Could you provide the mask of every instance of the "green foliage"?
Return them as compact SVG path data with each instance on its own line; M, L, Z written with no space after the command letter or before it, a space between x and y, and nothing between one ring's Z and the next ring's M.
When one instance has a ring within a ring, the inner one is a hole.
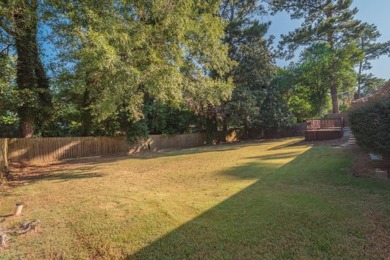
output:
M57 118L65 124L69 134L78 133L82 135L137 133L147 132L168 134L191 131L188 126L194 124L194 113L201 115L209 105L216 106L231 96L233 84L225 74L231 69L232 63L228 56L228 46L222 43L225 25L219 15L219 1L208 2L191 0L181 1L113 1L63 1L51 0L47 9L46 18L51 27L56 33L52 39L60 52L58 61L54 63L57 93ZM66 114L61 111L63 106L70 106ZM55 124L53 129L59 128Z
M316 111L315 104L311 103L308 97L307 96L307 89L305 88L297 88L294 90L294 94L291 95L288 102L289 109L298 122L304 121L306 119L313 118L317 117L317 113L316 113L312 111Z
M290 111L297 121L302 121L311 118L320 116L329 109L329 99L327 83L327 67L328 65L324 56L320 54L314 59L307 59L303 57L311 50L306 50L302 55L300 62L292 63L285 69L280 69L274 81L285 94L284 95Z
M0 2L0 130L7 135L16 135L19 126L25 136L50 136L129 135L130 142L147 134L170 134L205 131L212 136L219 128L276 128L311 117L323 115L329 108L329 88L333 98L349 96L357 78L352 68L360 62L362 70L370 67L369 61L389 52L388 43L377 44L376 40L380 35L375 26L361 23L353 18L358 10L351 8L351 0L335 0L295 1L279 0L269 1L275 12L285 10L295 18L303 20L302 27L282 37L282 45L287 46L290 53L300 46L309 46L302 54L299 62L277 72L271 47L272 39L264 39L270 23L261 23L259 17L267 12L263 1L251 0L237 0L204 1L192 0L175 1L107 0L64 1L58 0L11 0ZM360 75L359 81L366 96L376 90L380 84L378 80ZM43 65L42 56L47 54L43 48L49 41L57 49L50 62ZM45 71L50 66L50 80ZM41 47L39 41L46 41Z
M275 68L271 61L271 57L267 48L266 47L264 42L259 42L258 45L260 48L256 50L256 47L250 47L246 49L247 46L243 47L244 51L243 50L240 64L235 68L233 76L236 87L233 92L232 99L225 105L225 111L228 125L235 127L239 127L243 126L247 128L265 121L260 117L260 112L263 107L263 103L266 97L273 89L269 87Z
M390 136L389 132L390 126L390 96L378 99L375 99L360 107L354 109L350 111L349 115L351 127L358 144L369 151L379 153L386 157L390 158Z
M10 57L12 56L7 55L3 54L5 55L0 55L0 114L4 114L5 113L11 108L15 106L14 102L12 100L12 91L14 90L15 86L14 82L15 80L15 60Z
M259 115L260 111L259 104L262 104L264 98L264 94L262 90L253 91L248 88L242 87L234 89L236 90L233 93L232 99L226 104L225 111L227 119L229 126L234 127L240 127L246 124L246 127L250 127L257 119Z
M224 104L223 109L225 120L225 126L236 128L244 127L246 129L258 125L264 125L264 114L261 110L267 110L270 104L263 104L267 96L272 89L268 87L276 70L274 63L274 59L269 49L270 41L265 40L265 36L270 24L261 24L255 17L263 11L262 7L255 1L248 0L246 1L223 1L221 9L221 12L228 24L226 28L226 37L225 41L229 44L229 55L237 64L230 73L232 76L235 87L231 100Z
M275 85L271 84L267 89L267 93L264 101L261 107L260 112L260 120L256 125L265 128L279 129L292 126L293 119L282 91Z
M269 2L274 12L285 11L290 13L292 19L302 19L302 23L300 27L294 31L284 36L281 42L281 47L287 45L290 54L302 45L309 45L320 42L327 42L332 48L340 48L345 44L349 44L351 40L356 40L361 33L362 29L360 25L360 21L354 18L359 9L351 8L352 0L317 0L313 1L291 0L273 0Z
M351 8L352 0L318 0L312 1L290 0L272 0L270 2L274 12L285 11L289 12L292 19L302 19L302 23L300 27L287 35L282 36L282 40L280 44L280 50L287 45L287 50L283 54L291 59L295 50L300 46L310 46L317 43L327 43L328 47L331 51L329 73L329 77L328 86L331 92L333 113L339 113L338 105L339 91L345 92L346 86L353 85L354 79L350 77L349 73L339 73L340 69L345 67L352 68L362 60L361 55L356 51L357 47L357 41L363 30L360 21L353 18L358 11L357 8Z
M76 64L69 72L75 81L69 85L82 95L87 91L90 97L88 107L98 120L104 120L121 112L129 114L130 121L143 119L143 103L145 94L162 103L170 103L175 106L184 105L194 106L201 103L219 103L221 99L230 96L231 86L225 81L210 78L211 71L222 76L231 66L227 53L227 47L221 43L224 26L217 15L218 5L213 2L208 3L189 0L177 2L155 1L151 2L139 1L109 1L94 3L97 1L85 1L80 8L74 2L56 3L62 11L58 16L56 27L61 30L62 37L58 38L59 44L63 43L64 38L69 45L63 50L72 49L70 53L64 53L65 61L71 60ZM79 48L71 49L75 44Z
M343 113L348 111L350 107L350 106L346 104L342 104L339 106L340 112L341 113Z
M19 123L19 119L16 113L16 109L18 105L17 92L15 89L15 80L16 76L15 71L15 57L10 55L7 53L2 53L0 56L0 137L12 136L16 136L18 131Z
M127 113L121 112L105 120L98 120L90 114L88 110L83 109L83 100L80 100L79 95L66 92L59 92L54 97L54 115L53 119L42 134L45 136L114 136L130 134L129 140L134 141L134 134L139 133L141 138L148 134L176 134L196 132L200 130L196 127L200 121L195 114L186 107L178 107L156 101L152 99L146 99L143 106L142 119L137 121L130 121Z
M299 121L310 118L320 117L329 111L329 82L331 78L332 54L332 50L325 44L315 44L302 52L300 62L296 65L295 82L297 84L293 95L298 97L294 99L302 100L298 103L290 102L291 105L302 105L302 101L307 105L310 104L310 110L305 111L301 108L292 106L292 111L302 112L295 114Z
M357 96L359 97L365 97L373 95L375 93L382 88L385 84L386 80L381 78L376 77L370 73L371 74L362 74L359 78L359 84L360 88L358 92L361 93Z
M141 120L131 123L129 123L126 129L126 135L128 143L133 144L143 139L145 139L147 138L149 134L149 130L145 120Z
M340 98L344 99L353 95L357 77L354 67L356 60L350 59L353 57L360 58L360 53L354 44L346 45L343 49L337 50L331 49L329 45L325 43L317 43L307 48L301 53L299 61L295 63L291 63L285 70L280 70L276 79L277 83L287 92L289 108L291 112L298 121L302 121L311 118L321 117L329 112L331 106L329 92L329 81L337 82L339 90L342 90ZM332 59L335 55L339 58L336 60ZM333 79L334 74L337 78Z
M372 94L372 90L377 88L378 85L385 82L381 82L381 79L375 78L371 75L364 74L363 72L372 68L371 61L377 59L381 56L386 55L390 56L390 41L380 43L376 42L381 35L377 27L373 24L363 23L362 25L363 31L359 40L359 49L364 53L364 57L359 64L358 86L357 93L357 98L363 97Z
M145 102L144 111L144 117L150 134L162 134L169 135L176 134L189 133L199 131L195 126L199 125L199 120L194 113L187 108L183 107L179 108L157 102Z

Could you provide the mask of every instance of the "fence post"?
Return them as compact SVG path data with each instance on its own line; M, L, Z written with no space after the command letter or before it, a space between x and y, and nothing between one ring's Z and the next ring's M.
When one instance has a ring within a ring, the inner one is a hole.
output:
M9 168L8 155L8 151L9 145L8 147L9 141L8 137L7 139L6 137L4 140L3 152L4 162L4 168L7 173Z
M9 177L8 176L8 168L9 164L8 163L8 138L4 138L0 143L1 143L0 148L1 155L0 156L0 179Z

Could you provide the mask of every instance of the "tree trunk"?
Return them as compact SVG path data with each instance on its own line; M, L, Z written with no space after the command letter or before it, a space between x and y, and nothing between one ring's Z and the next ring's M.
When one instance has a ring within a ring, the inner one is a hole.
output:
M21 135L23 138L28 137L32 137L34 134L34 124L36 112L34 106L35 98L35 94L34 90L36 86L35 68L34 61L31 57L32 57L32 47L31 45L33 40L30 34L26 33L27 34L20 37L15 37L15 42L17 53L17 63L16 70L17 78L16 80L17 84L17 88L20 92L22 100L23 98L22 105L18 109L18 113L20 120L20 125Z
M209 105L207 109L206 119L205 121L207 140L207 144L214 144L219 142L218 138L216 138L217 130L217 121L215 109L212 105Z
M362 79L363 63L365 61L361 61L359 64L358 79L358 85L357 94L357 98L358 100L361 96L361 91ZM365 46L363 38L361 38L360 45L361 50L364 50Z
M35 126L38 125L41 131L45 121L50 117L52 110L52 103L50 91L49 81L46 75L44 67L39 56L37 35L38 27L37 9L38 5L38 0L32 0L30 1L20 1L15 9L19 10L13 15L14 38L17 55L17 64L16 68L17 80L17 90L19 90L21 100L20 101L21 104L18 109L18 113L20 121L20 132L22 137L32 137L35 132Z
M33 51L35 58L34 57L35 63L35 73L37 86L39 107L39 113L37 114L38 120L38 125L41 131L43 130L44 126L51 117L52 115L52 97L50 91L50 85L49 80L46 74L41 58L40 58L37 44L34 44L34 51Z
M7 180L9 176L9 171L8 152L8 138L4 138L2 141L0 140L0 182L0 186L2 183L2 181Z
M227 119L224 119L223 124L223 132L227 132L228 130L228 126L226 120Z
M89 84L87 80L87 87L84 92L82 103L82 114L81 112L82 120L82 136L89 136L91 135L92 123L92 117L90 109L91 102L89 90L88 91Z
M29 138L33 137L35 130L34 123L30 116L29 118L28 115L26 118L25 116L21 122L21 136L24 138Z
M330 88L332 103L332 109L333 113L339 113L338 94L338 85L336 81L336 70L335 72L334 67L333 65L331 69L330 82ZM334 62L335 58L336 59L335 55L334 40L334 31L329 31L327 35L327 41L332 51L332 61ZM333 15L332 8L329 8L329 10L326 14L327 19L332 19ZM332 0L327 0L327 5L332 5Z
M358 77L358 85L357 94L357 98L358 100L361 96L361 92L362 78L362 72L363 62L360 62L359 66Z
M244 140L249 139L249 131L248 120L245 118L243 121L243 131L244 129L243 138L246 139Z
M361 95L361 91L362 77L361 79L362 75L361 76L362 72L362 61L359 66L358 79L358 85L356 99L360 99Z
M334 114L338 114L339 112L338 96L337 85L336 85L332 83L331 88L332 107L332 111Z

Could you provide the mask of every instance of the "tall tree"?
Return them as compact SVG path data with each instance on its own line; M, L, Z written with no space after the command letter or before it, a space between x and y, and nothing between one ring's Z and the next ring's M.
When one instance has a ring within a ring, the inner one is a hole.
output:
M190 0L180 1L123 1L119 0L101 1L94 0L82 1L54 1L56 8L53 26L59 34L56 41L62 51L62 62L70 64L67 69L67 83L61 85L79 95L78 99L86 117L95 122L100 122L124 115L128 124L133 125L144 117L144 105L147 98L157 102L178 107L184 105L198 111L210 104L218 104L222 99L230 96L232 87L226 79L214 77L212 75L223 75L231 68L231 62L227 55L227 46L221 43L224 36L224 25L218 15L219 2Z
M317 42L326 42L333 53L332 62L337 63L338 56L336 51L345 48L343 47L357 40L361 34L362 29L359 21L354 18L355 14L358 12L358 8L351 8L352 0L313 0L309 1L295 0L270 0L269 2L275 12L282 11L288 11L293 19L303 19L302 25L297 29L287 35L282 36L281 46L288 46L289 56L300 46L305 45L310 45ZM329 87L331 93L333 113L339 113L338 95L339 87L337 80L335 66L332 66Z
M362 24L363 32L359 40L359 49L364 53L364 59L360 61L358 69L358 81L357 98L360 98L362 94L362 89L364 83L367 82L371 85L368 88L372 87L371 83L378 80L372 78L372 76L363 74L363 71L372 69L371 61L377 59L383 55L390 55L390 41L385 42L381 43L377 43L378 39L381 35L377 27L373 24L364 23Z
M228 123L234 127L243 127L245 131L259 120L261 105L265 100L267 93L267 88L275 72L273 57L269 49L270 42L264 38L269 26L268 22L264 24L259 22L258 16L264 14L264 7L255 0L224 0L221 6L221 15L227 22L225 42L229 45L229 55L236 63L236 65L229 75L231 75L235 86L232 98L223 108L225 115L225 129Z
M266 97L271 91L269 85L275 73L276 69L273 63L273 58L268 48L268 44L263 38L265 30L260 24L255 23L248 31L244 31L242 41L234 58L239 63L232 72L233 80L235 87L232 98L227 104L226 109L228 116L228 120L232 126L243 126L245 131L260 121L260 111L263 103Z
M40 57L37 35L38 35L39 17L38 11L41 1L37 0L4 0L0 2L0 34L5 35L10 39L17 56L16 67L16 88L19 94L18 115L20 119L21 137L32 137L37 127L41 129L50 116L51 106L51 98L49 82L44 66Z
M288 92L288 101L291 111L296 117L300 121L315 117L320 117L329 112L330 105L329 90L328 82L332 79L332 70L336 71L336 77L340 92L345 96L347 94L352 94L357 81L357 74L354 69L355 60L350 60L350 56L359 56L359 51L353 46L337 51L337 63L333 59L333 53L329 46L325 43L316 43L302 51L298 62L292 63L286 69L281 71L277 77L282 84L290 87L284 87ZM351 53L353 51L358 53Z
M307 119L321 116L329 110L329 92L328 83L331 77L330 73L332 64L332 51L328 48L326 44L315 44L306 49L301 53L299 61L295 64L291 64L288 68L289 74L288 80L290 84L292 84L291 92L289 96L289 106L292 112L296 117L299 122Z

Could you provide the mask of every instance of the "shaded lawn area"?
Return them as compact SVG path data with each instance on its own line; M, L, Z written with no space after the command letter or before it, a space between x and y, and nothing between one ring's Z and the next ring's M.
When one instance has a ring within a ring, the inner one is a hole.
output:
M108 160L83 165L75 169L64 169L32 179L29 185L15 188L1 193L0 215L11 214L16 201L24 201L27 205L20 219L10 218L2 225L11 226L25 219L38 219L42 222L37 232L13 238L6 249L0 249L0 257L51 258L119 258L140 259L171 258L175 259L192 258L334 258L389 258L390 231L390 182L351 176L352 157L348 150L327 146L311 146L303 144L291 145L301 139L282 139L273 141L199 148L159 154Z

